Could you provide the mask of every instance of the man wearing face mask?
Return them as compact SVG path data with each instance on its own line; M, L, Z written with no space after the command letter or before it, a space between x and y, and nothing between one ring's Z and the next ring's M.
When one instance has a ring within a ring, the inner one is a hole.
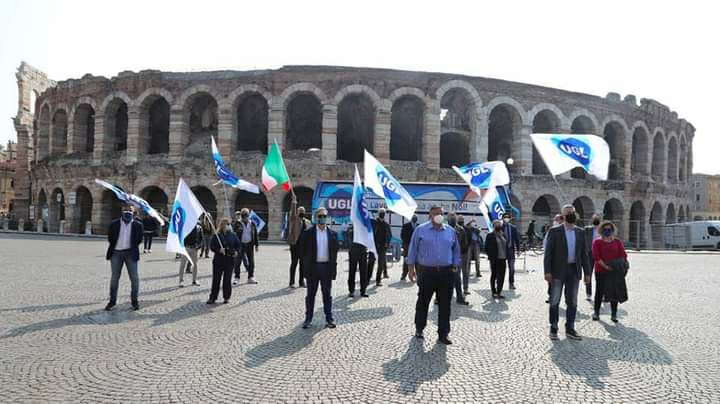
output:
M515 288L515 262L516 252L519 251L520 245L519 235L516 227L511 223L512 219L511 214L507 212L503 214L503 230L507 241L506 245L507 251L506 258L507 256L507 265L509 277L509 289L514 290Z
M496 219L493 223L493 232L489 233L486 238L485 247L491 270L490 282L492 295L494 299L504 299L502 292L504 282L507 258L507 236L504 232L503 227L503 222Z
M403 264L403 268L401 277L401 281L405 281L407 276L408 270L407 258L409 247L410 241L415 230L417 226L418 217L414 213L410 222L406 222L402 227L401 232L402 248Z
M323 307L326 320L326 328L336 328L332 313L332 300L331 291L332 281L336 279L337 271L337 255L339 247L337 234L327 227L328 220L328 213L326 209L321 207L316 210L316 225L307 230L302 234L300 242L301 246L300 252L304 265L307 282L306 310L303 328L307 329L311 326L314 310L315 298L319 287L322 291Z
M305 207L298 207L298 202L294 192L291 196L291 203L288 221L288 234L287 241L290 247L291 257L291 262L289 270L290 273L289 288L295 288L295 276L297 267L299 266L299 287L305 287L303 263L300 258L298 241L302 232L309 228L311 225L309 221L305 216Z
M411 281L415 281L417 272L417 282L419 290L416 306L415 323L416 329L415 338L424 339L423 332L427 322L428 309L434 293L439 301L438 316L438 326L439 342L448 345L452 344L449 338L451 309L450 304L455 277L455 272L460 265L460 248L457 233L452 227L443 224L442 206L433 206L430 210L430 221L417 227L411 239L408 256L408 276Z
M383 277L387 279L387 264L386 253L389 246L392 235L390 225L385 221L386 211L384 208L380 208L377 214L377 218L373 220L373 234L378 255L377 257L371 254L368 261L368 276L371 280L374 266L377 259L376 287L382 286L381 281Z
M240 212L241 221L237 227L236 232L237 236L240 240L242 246L241 250L242 260L248 272L248 284L258 284L254 277L255 265L254 255L259 249L259 245L257 229L255 223L249 219L249 211L247 208L243 208ZM235 276L239 276L238 272Z
M592 245L594 241L602 237L601 233L599 229L601 221L599 214L593 214L591 219L593 225L584 227L585 235L586 250L588 251L591 270L585 273L586 299L588 302L592 302L592 283L591 283L594 265L594 260L592 256Z
M470 293L467 286L464 290L468 293L463 292L463 283L467 281L469 287L469 282L468 278L469 274L465 275L464 270L467 259L468 242L464 228L464 219L462 216L458 216L455 212L448 213L448 224L456 231L459 245L460 247L461 263L455 272L454 288L455 290L457 304L466 305L470 305L465 299L465 295Z
M544 253L544 272L546 281L552 282L549 313L550 331L550 339L557 340L558 336L559 305L563 289L565 290L566 316L565 330L567 338L577 340L582 339L575 329L575 320L577 309L577 294L580 281L590 266L584 238L585 234L583 230L575 226L576 216L573 205L565 205L562 210L564 218L564 225L551 228L548 233L546 249Z
M104 310L109 311L116 305L118 288L123 265L126 267L131 283L131 303L134 310L139 310L139 300L138 302L139 288L138 261L139 261L139 245L143 240L143 227L141 222L134 219L134 209L132 205L127 204L122 207L121 218L114 220L110 225L108 233L108 239L109 245L106 254L106 259L111 262L111 268L110 299Z

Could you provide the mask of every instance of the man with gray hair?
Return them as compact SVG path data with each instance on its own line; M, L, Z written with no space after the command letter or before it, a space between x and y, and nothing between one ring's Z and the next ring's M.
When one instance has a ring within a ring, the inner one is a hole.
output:
M564 225L551 228L548 232L547 239L547 244L544 254L544 272L546 281L551 282L551 291L549 312L550 334L550 340L558 340L559 304L562 293L565 289L566 317L565 331L567 338L577 340L582 339L575 329L575 320L577 309L577 294L580 281L583 277L583 273L589 269L589 257L586 250L584 230L574 225L577 219L574 205L564 205L562 211L564 219Z

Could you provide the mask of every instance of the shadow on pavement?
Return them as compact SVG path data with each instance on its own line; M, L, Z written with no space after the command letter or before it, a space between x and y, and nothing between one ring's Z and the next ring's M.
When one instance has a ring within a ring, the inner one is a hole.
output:
M398 383L398 391L403 394L414 394L423 383L435 381L444 375L449 370L450 366L447 359L447 347L442 344L435 344L430 351L426 351L423 341L412 337L409 341L407 350L400 359L394 359L383 364L383 375L386 381Z
M301 351L305 348L310 345L314 337L319 331L323 329L321 326L315 325L308 329L304 329L299 326L295 327L289 334L272 340L257 346L249 350L245 355L244 365L252 368L261 366L267 362L273 359L291 356Z

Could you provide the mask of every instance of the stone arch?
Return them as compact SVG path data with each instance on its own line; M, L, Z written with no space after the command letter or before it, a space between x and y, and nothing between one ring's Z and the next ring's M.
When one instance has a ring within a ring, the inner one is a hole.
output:
M650 213L649 222L651 238L651 248L662 248L663 244L663 225L664 227L662 207L660 203L656 201L653 205Z
M156 185L151 185L145 187L140 191L139 196L147 201L149 205L160 213L167 217L170 211L169 206L169 200L166 192L160 187Z
M286 110L289 103L293 97L299 93L313 93L322 105L329 103L329 99L323 90L314 84L306 82L292 84L284 90L282 92L278 98L284 110Z
M63 107L57 107L54 111L51 123L50 154L65 154L67 150L68 122L67 110Z
M183 118L183 142L186 146L186 151L192 154L203 154L209 152L210 149L211 137L217 137L219 121L219 113L218 100L220 99L214 90L209 85L198 85L192 87L184 92L178 99L176 105L181 106Z
M43 160L49 156L50 138L50 104L44 103L40 108L40 112L38 121L37 140L37 150L36 155L38 160Z
M312 187L306 186L296 186L294 189L298 202L298 207L305 207L306 213L310 214L313 213L313 208L312 203L314 191ZM283 197L282 206L282 210L284 214L290 210L291 196L292 196L290 192L287 192Z
M423 161L422 151L425 132L425 117L428 112L428 109L424 94L419 89L405 87L394 90L390 98L391 104L390 153L390 160L415 161Z
M595 209L593 201L589 197L585 196L580 196L574 200L572 204L575 208L578 218L580 222L578 225L590 225L592 215L595 213Z
M635 124L633 128L632 147L631 173L644 176L649 175L649 139L648 134L649 132L647 126L641 121Z
M234 206L236 211L246 208L253 211L265 221L266 225L259 234L259 238L264 240L268 239L269 231L268 227L269 221L269 210L267 197L262 193L256 194L240 190L235 194L235 202Z
M52 191L49 203L48 228L48 232L59 232L60 228L60 222L65 220L65 196L62 188L58 187Z
M685 207L682 205L680 205L678 211L678 223L683 223L687 221L687 216L686 207Z
M93 223L97 233L102 234L107 234L110 223L115 219L120 217L122 206L122 204L112 191L105 189L102 192L100 209L100 213L98 217L98 223Z
M665 177L666 145L664 133L661 131L656 130L653 140L652 165L651 174L654 181L659 182L664 182Z
M139 137L138 148L139 154L164 154L169 153L170 121L170 111L173 100L172 94L167 90L160 88L149 88L142 93L135 101L134 105L139 109Z
M573 134L595 134L597 131L597 121L595 117L585 110L577 110L569 117L570 127L570 132ZM578 179L585 179L587 175L584 169L579 167L576 167L571 170L570 174L571 178Z
M35 219L43 219L45 229L35 229L38 231L46 231L49 212L48 199L47 194L44 188L41 188L38 194L35 209Z
M675 207L674 203L670 202L667 207L666 212L665 224L672 224L677 223L677 219Z
M539 197L534 203L532 209L532 219L536 220L537 225L541 227L544 225L552 225L552 222L554 215L560 213L560 204L557 198L554 195L546 194Z
M469 140L467 136L463 134L455 132L446 132L441 135L440 146L440 168L451 168L453 165L458 166L462 166L470 163Z
M367 149L370 153L374 153L375 128L377 112L377 107L379 100L373 100L366 92L348 92L338 103L338 109L337 118L338 122L337 131L337 160L344 160L352 162L363 162L364 150Z
M608 172L608 180L623 180L625 172L626 139L628 131L627 126L622 118L615 116L607 117L603 124L603 136L608 144L610 151L610 162Z
M91 193L87 187L80 185L75 190L75 204L73 207L73 215L72 213L73 221L71 231L75 233L82 234L86 232L86 224L88 221L92 221L93 198Z
M679 182L683 183L687 182L688 176L688 158L687 160L688 148L687 142L684 132L680 136L679 164Z
M374 109L389 109L390 107L377 93L374 89L366 85L358 84L351 84L340 89L336 94L333 100L334 105L339 105L343 99L352 94L362 94L366 95L373 105Z
M528 116L532 118L532 133L558 133L563 126L563 116L559 109L553 105L549 104L540 104L528 113ZM533 143L532 148L532 175L549 175L547 168L539 153ZM545 109L539 109L545 106Z
M485 111L488 117L488 148L487 161L505 161L509 158L517 158L522 146L521 129L526 123L525 114L524 110L518 102L509 97L502 96L494 99L485 107Z
M73 152L93 153L95 142L95 103L93 99L89 97L81 97L73 108L71 114L73 121L73 130L71 150Z
M539 103L534 106L527 114L529 120L534 120L539 114L544 113L550 112L555 116L552 118L557 120L557 130L570 126L570 122L565 115L556 105L549 103Z
M190 188L197 198L197 199L205 210L207 212L211 215L215 222L218 218L217 199L211 189L201 185L197 185Z
M622 237L623 233L622 229L624 226L623 220L624 218L624 208L622 203L619 199L615 198L611 198L606 201L603 208L603 220L608 220L614 223L618 230L617 234Z
M647 222L646 217L646 210L642 201L635 201L631 206L630 210L629 231L629 237L628 235L629 245L637 249L645 248L646 244L646 228L645 223Z
M474 107L476 116L480 116L482 112L482 100L479 94L474 86L468 82L464 80L455 79L447 82L440 86L436 92L436 99L441 100L445 95L449 91L456 89L462 89L469 94Z
M244 85L235 89L227 98L232 101L231 108L233 120L233 130L235 149L243 151L260 151L267 154L268 146L269 110L272 102L272 98L271 94L261 87L256 85Z
M285 131L286 149L291 150L297 150L322 149L322 139L323 109L322 100L313 92L303 91L299 91L292 94L286 99L285 118Z
M677 137L671 133L668 143L667 162L667 182L672 183L676 183L678 180L678 146Z
M110 150L115 151L122 151L127 149L128 117L128 107L133 103L126 94L119 92L113 92L102 102L100 110L104 120L104 132L107 142L110 146Z

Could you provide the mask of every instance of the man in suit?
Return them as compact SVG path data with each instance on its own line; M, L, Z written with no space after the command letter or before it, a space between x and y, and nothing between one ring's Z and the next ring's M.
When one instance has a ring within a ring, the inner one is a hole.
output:
M134 218L134 206L127 204L122 207L121 217L112 221L109 228L108 235L108 239L109 245L106 254L106 259L110 261L111 265L111 270L110 299L104 310L109 311L116 305L118 288L123 265L124 264L127 269L131 282L131 301L133 310L140 310L138 298L139 290L138 261L139 261L139 246L143 241L143 224Z
M291 258L291 262L289 270L290 273L289 288L295 288L295 278L296 270L299 265L299 287L305 287L303 264L299 253L299 238L302 233L311 226L310 222L305 216L305 207L298 207L298 202L295 194L291 194L291 201L290 210L288 214L288 225L287 223L288 232L287 241L290 248Z
M255 223L249 219L249 209L243 208L240 212L240 221L235 223L234 230L241 243L241 258L240 262L244 263L248 272L248 284L258 284L254 277L255 264L254 255L259 249L258 233ZM237 284L239 279L239 263L235 275L235 284Z
M577 219L573 205L565 205L561 211L564 218L564 225L553 227L548 231L546 248L544 254L544 273L546 281L551 282L551 291L549 312L550 328L550 340L558 340L559 305L562 292L565 288L566 318L565 330L567 338L577 340L581 339L574 326L577 309L577 295L579 284L584 272L590 267L584 238L585 234L583 230L575 225Z
M507 240L506 247L507 245L507 250L506 254L509 277L509 289L513 290L516 289L514 284L515 276L515 261L516 253L520 248L520 243L519 234L517 228L511 223L512 219L511 213L507 212L503 214L503 230Z
M374 239L377 253L377 258L373 254L370 258L368 264L368 277L372 279L372 274L374 265L377 259L376 286L382 286L381 281L383 277L387 278L387 261L386 254L392 235L390 225L385 221L386 211L383 207L378 210L377 218L372 221Z
M588 302L592 302L592 283L591 283L594 264L594 260L592 256L592 244L595 239L601 238L601 233L599 229L601 219L599 215L593 213L591 220L593 225L584 227L585 235L585 247L589 257L590 269L585 271L584 276L585 274L586 299Z
M408 271L407 256L408 254L410 241L417 225L417 215L413 215L411 221L403 224L401 231L402 250L403 262L403 268L401 278L402 281L405 281L407 276Z
M302 233L300 242L301 246L300 252L304 267L307 284L306 309L306 314L303 328L309 328L312 322L314 310L315 298L319 286L322 290L323 306L326 319L326 328L336 328L332 314L332 302L331 289L332 281L336 279L337 271L337 255L339 247L336 233L327 227L328 217L327 210L321 207L315 212L316 225Z

